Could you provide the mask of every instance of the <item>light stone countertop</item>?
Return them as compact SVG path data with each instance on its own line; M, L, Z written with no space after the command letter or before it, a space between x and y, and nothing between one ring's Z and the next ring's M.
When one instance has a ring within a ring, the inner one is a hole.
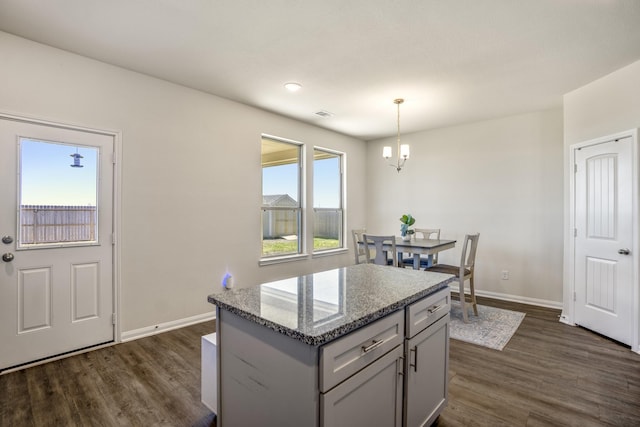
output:
M262 284L258 286L228 290L208 296L208 301L223 310L227 310L246 319L313 346L319 346L379 319L445 287L453 280L454 276L444 274L369 264L360 264Z

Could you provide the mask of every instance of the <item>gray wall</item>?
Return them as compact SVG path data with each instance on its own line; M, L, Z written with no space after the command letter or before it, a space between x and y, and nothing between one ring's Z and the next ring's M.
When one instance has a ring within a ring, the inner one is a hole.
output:
M313 164L313 145L347 153L347 224L360 222L364 215L365 169L366 146L364 142L220 98L25 40L0 32L0 51L3 57L0 72L0 112L120 132L122 136L122 169L120 264L121 327L125 332L212 312L214 307L206 301L207 295L221 290L221 279L226 272L233 274L236 286L247 286L270 280L342 266L352 262L352 255L348 253L262 267L258 265L261 249L261 134L265 133L310 144L305 164ZM305 181L310 195L312 177L310 168ZM310 251L313 229L305 229Z
M411 134L402 135L402 142L411 145L411 158L400 173L386 165L381 153L383 145L394 145L393 139L369 142L367 165L367 190L368 202L372 209L367 210L366 227L368 231L400 234L398 217L410 212L416 219L415 228L441 228L442 238L462 240L467 233L481 232L477 254L476 289L482 294L559 307L562 300L562 205L563 142L562 110L554 109ZM459 263L460 245L455 250L442 252L439 262ZM509 270L509 280L501 280L502 270Z

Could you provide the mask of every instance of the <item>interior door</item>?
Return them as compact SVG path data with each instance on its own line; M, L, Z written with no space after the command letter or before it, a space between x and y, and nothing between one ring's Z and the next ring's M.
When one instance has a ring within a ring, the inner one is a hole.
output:
M575 155L576 162L575 193L575 295L575 323L626 344L632 345L633 307L633 239L632 137L626 137L576 149Z
M113 170L114 136L97 132L22 120L0 117L0 176L4 185L0 187L0 255L0 370L20 365L114 340L113 232Z

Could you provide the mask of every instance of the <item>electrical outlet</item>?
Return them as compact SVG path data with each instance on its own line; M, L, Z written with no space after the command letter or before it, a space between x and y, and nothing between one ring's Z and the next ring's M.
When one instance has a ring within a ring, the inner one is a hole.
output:
M503 270L501 274L501 279L504 280L509 280L509 271L507 270Z

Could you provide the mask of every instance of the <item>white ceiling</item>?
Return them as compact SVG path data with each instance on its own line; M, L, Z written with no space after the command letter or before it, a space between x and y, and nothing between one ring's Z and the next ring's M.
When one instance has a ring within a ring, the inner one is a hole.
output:
M0 30L62 49L367 140L396 134L396 97L406 98L401 107L401 128L404 133L561 106L562 95L640 59L640 0L192 0L0 0ZM304 87L294 94L283 89L284 82L299 81ZM324 110L335 114L323 119L314 113Z

